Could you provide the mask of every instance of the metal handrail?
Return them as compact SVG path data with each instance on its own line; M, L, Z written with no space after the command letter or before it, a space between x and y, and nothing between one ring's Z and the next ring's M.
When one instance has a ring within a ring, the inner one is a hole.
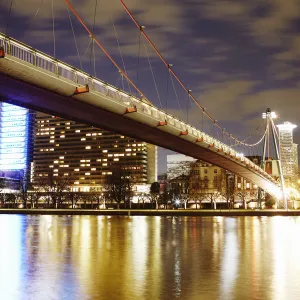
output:
M152 117L156 114L163 120L171 119L173 122L175 128L177 123L182 130L189 130L189 134L198 138L202 137L204 142L208 144L212 144L235 158L242 156L234 149L185 122L161 110L148 101L146 103L144 99L140 99L105 82L79 69L50 56L10 37L0 32L0 44L8 54L47 71L55 74L56 76L65 78L79 85L89 84L90 89L95 92L103 94L108 97L133 105L138 106L142 105L150 110ZM246 157L242 157L240 162L247 166L248 164L251 168L255 168L256 165ZM276 181L267 173L263 170L263 175L271 181L275 183ZM145 109L141 112L145 113Z

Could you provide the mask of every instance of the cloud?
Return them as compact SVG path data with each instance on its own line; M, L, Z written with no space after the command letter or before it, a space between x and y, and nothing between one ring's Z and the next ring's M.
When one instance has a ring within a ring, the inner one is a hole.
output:
M282 121L289 121L296 122L299 118L299 102L300 88L287 88L268 90L263 91L251 95L245 96L243 100L243 104L241 108L241 113L244 115L249 115L258 111L265 111L269 107L279 115Z

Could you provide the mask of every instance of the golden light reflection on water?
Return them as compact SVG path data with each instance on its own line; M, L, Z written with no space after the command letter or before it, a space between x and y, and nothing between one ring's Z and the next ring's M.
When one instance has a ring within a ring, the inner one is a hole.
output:
M300 218L296 217L122 217L88 216L12 216L0 215L0 299L8 300L87 299L256 299L300 299L300 288L298 284L300 271L300 262L298 258L300 251Z

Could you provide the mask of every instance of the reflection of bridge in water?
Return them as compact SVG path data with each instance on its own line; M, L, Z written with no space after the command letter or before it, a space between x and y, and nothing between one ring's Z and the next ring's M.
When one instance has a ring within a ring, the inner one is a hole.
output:
M79 121L97 127L117 132L202 160L223 168L247 179L273 195L277 196L281 194L279 185L271 176L258 166L231 147L213 137L154 106L147 100L135 97L82 71L3 34L0 34L0 45L4 50L4 56L0 61L0 71L1 75L0 88L0 100L55 115Z

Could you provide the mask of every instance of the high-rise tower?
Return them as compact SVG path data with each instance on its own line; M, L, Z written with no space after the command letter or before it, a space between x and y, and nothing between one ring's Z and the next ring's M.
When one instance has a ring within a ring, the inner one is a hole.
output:
M34 124L34 115L35 113L27 109L6 103L0 103L0 177L5 178L21 179L25 183L30 179L30 166L32 159L33 150L32 147L33 143L32 143Z
M283 174L285 178L285 180L289 183L294 180L296 176L295 171L296 170L298 166L297 167L298 162L297 145L293 143L293 131L297 126L289 122L284 122L283 124L277 125L279 132L280 155L281 159Z

